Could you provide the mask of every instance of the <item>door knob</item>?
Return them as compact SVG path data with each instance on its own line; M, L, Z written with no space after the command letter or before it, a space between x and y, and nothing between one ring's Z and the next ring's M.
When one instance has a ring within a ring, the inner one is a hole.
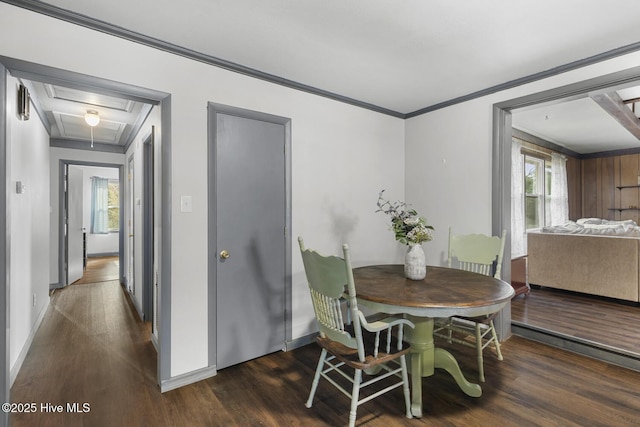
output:
M230 255L228 251L226 250L222 250L219 255L220 255L220 258L224 260L224 259L228 259Z

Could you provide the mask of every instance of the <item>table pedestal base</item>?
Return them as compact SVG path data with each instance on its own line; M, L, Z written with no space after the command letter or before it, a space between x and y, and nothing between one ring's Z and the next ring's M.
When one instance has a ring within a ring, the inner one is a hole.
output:
M422 377L427 377L434 374L435 368L444 369L451 375L464 393L472 397L480 397L482 393L480 385L468 382L462 373L456 359L447 351L440 348L435 348L433 337L434 322L432 318L420 317L407 315L406 317L416 325L414 329L406 328L406 339L411 345L410 361L412 393L411 411L413 416L422 418Z

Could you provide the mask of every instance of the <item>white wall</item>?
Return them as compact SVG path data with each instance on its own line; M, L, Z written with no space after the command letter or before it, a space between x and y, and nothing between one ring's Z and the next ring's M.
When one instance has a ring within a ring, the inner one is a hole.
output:
M119 251L119 233L97 234L90 233L91 227L91 177L95 176L115 180L119 180L119 170L116 168L109 168L82 166L72 166L83 170L83 227L87 235L87 256L107 254L117 254Z
M15 377L25 356L36 329L49 303L48 251L49 245L49 218L50 214L48 177L49 169L49 138L41 121L33 109L29 121L20 121L17 117L16 112L18 81L10 77L7 83L7 100L8 156L9 162L8 181L9 181L7 214L10 227L9 237L11 250L9 255L9 329L11 382ZM25 189L23 193L17 194L16 181L21 181Z
M379 189L386 188L390 197L402 199L404 195L404 124L402 120L230 72L123 40L2 3L0 7L0 52L6 56L171 93L171 138L172 142L171 179L172 206L170 214L172 226L171 294L171 375L176 376L206 367L208 362L207 287L207 266L210 258L207 252L207 127L206 106L210 101L292 118L292 236L294 243L292 275L293 281L293 339L305 334L313 328L313 315L295 237L301 233L309 246L327 252L339 253L339 243L349 241L356 264L400 260L402 249L387 230L387 219L374 212ZM179 212L180 195L192 195L193 213L186 214ZM29 40L15 37L29 27L33 33ZM46 38L48 43L33 43L32 39Z
M87 150L77 150L61 148L50 148L49 178L50 192L50 202L52 209L50 221L49 268L49 279L51 284L58 284L60 279L59 276L59 228L60 206L60 164L62 160L81 162L89 162L119 165L124 165L124 154L98 152Z
M491 233L492 210L492 134L493 104L582 81L638 66L640 62L640 53L633 53L549 78L425 114L406 121L406 198L418 208L436 228L434 241L423 245L427 254L428 263L445 262L449 227L460 233L476 232Z

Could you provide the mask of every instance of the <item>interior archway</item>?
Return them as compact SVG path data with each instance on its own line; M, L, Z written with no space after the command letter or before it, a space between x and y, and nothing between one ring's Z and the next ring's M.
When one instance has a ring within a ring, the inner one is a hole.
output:
M559 103L584 97L590 93L616 90L638 84L640 80L640 66L630 69L606 75L592 79L505 101L494 105L493 118L493 165L492 186L493 190L492 211L492 227L494 234L503 229L509 230L505 251L511 254L511 161L512 113L518 110L537 107L547 103ZM591 356L611 361L606 354L597 349L591 349L571 348L576 351L587 353ZM505 280L511 280L511 267L509 262L505 262L503 269L503 276ZM567 347L556 339L554 344ZM509 323L511 316L509 312ZM517 332L517 328L512 329Z

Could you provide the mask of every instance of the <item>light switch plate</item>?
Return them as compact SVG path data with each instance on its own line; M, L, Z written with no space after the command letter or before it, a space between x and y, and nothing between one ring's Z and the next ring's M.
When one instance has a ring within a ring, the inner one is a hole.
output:
M192 212L192 196L181 196L181 212L185 213Z

